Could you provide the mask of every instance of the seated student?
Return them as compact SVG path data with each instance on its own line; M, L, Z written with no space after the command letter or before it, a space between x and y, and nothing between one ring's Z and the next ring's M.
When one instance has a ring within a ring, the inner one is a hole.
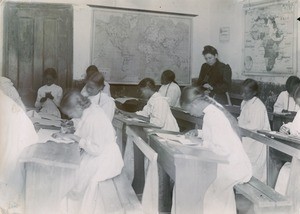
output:
M88 79L85 87L86 89L86 94L82 94L88 97L92 103L100 106L104 111L108 118L109 118L111 122L113 118L115 113L115 108L116 106L113 98L109 96L105 93L104 94L102 90L104 86L104 77L101 72L94 72Z
M292 122L290 122L281 126L279 131L283 133L298 136L300 136L300 110L298 110L296 115ZM295 90L293 94L293 97L297 105L300 105L300 83L295 86Z
M120 150L116 142L116 138L114 129L110 121L102 109L98 105L92 104L90 100L79 93L81 92L71 91L63 97L61 104L61 108L62 112L70 117L79 119L76 129L75 134L67 134L57 133L52 136L58 138L71 139L77 142L82 151L81 152L81 160L77 175L76 183L72 191L68 194L68 198L72 200L76 205L76 201L80 204L79 213L94 213L93 208L95 204L97 195L97 183L114 177L120 174L123 166L123 162Z
M41 112L53 115L59 117L61 117L61 115L58 108L60 106L60 102L63 94L63 92L62 88L54 83L57 78L57 73L55 69L53 68L47 68L44 72L43 76L46 84L40 88L38 89L36 102L35 103L35 107L40 109Z
M14 101L0 90L0 110L1 114L0 125L0 213L24 213L24 203L22 200L24 196L24 184L25 180L23 166L18 161L19 158L24 148L37 142L38 138L31 120L27 116L24 110Z
M298 104L297 105L293 97L293 89L295 85L300 83L300 79L298 77L294 76L290 76L287 80L285 86L286 90L281 92L278 97L274 105L274 111L275 113L290 112L297 112L300 108Z
M97 73L99 72L98 68L94 65L89 66L86 70L86 74L85 81L86 83L87 81L91 75L95 74L93 73ZM102 92L106 93L107 95L111 97L110 87L109 83L104 80L104 86L102 90ZM86 84L81 91L81 92L84 96L88 96L86 90Z
M14 86L11 80L5 77L0 76L0 88L6 95L12 99L24 110L26 110L26 108L22 101L22 100L18 92Z
M169 70L166 70L162 73L161 78L161 84L162 84L158 92L158 94L159 92L162 96L167 97L169 105L173 107L180 107L180 100L181 92L180 88L175 80L175 75L173 71Z
M241 112L238 118L238 123L240 127L251 130L266 130L271 131L267 111L265 105L257 96L258 92L258 85L256 81L252 79L246 79L242 85L242 94L243 100L241 104ZM266 145L257 141L247 137L243 137L242 142L244 149L248 156L252 164L253 176L259 179L264 182L266 181Z
M150 118L150 123L151 123L165 130L175 131L179 131L179 128L176 120L172 114L170 107L166 98L161 96L155 89L155 83L153 79L149 78L144 78L146 79L141 80L139 84L138 85L140 91L142 95L145 99L148 99L147 103L142 110L143 111L137 111L136 114L139 115Z
M275 187L275 190L284 195L286 194L287 187L289 178L291 164L292 163L288 162L284 164L279 173ZM292 122L285 124L280 127L279 132L289 135L292 135L300 137L300 110L298 110L296 115ZM296 104L300 105L300 84L298 84L294 87L297 89L295 89L293 97L296 103Z
M187 87L182 91L181 100L181 106L192 115L197 116L201 116L204 112L202 132L203 145L212 149L215 153L223 155L228 155L228 159L229 163L225 164L219 164L217 170L217 176L214 182L209 187L204 198L204 213L214 214L221 213L228 213L232 214L236 213L236 206L234 193L233 189L234 185L249 181L252 175L251 164L243 148L239 134L239 128L235 119L231 114L224 109L221 105L211 98L207 96L197 88L193 87Z

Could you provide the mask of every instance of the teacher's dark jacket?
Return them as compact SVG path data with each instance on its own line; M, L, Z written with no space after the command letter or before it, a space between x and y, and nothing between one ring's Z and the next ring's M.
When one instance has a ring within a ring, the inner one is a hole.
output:
M213 88L213 89L210 94L213 97L218 101L223 104L227 104L227 100L226 95L225 93L229 91L231 86L231 80L232 72L230 66L221 62L217 59L216 63L214 65L210 66L209 64L205 63L202 65L199 76L198 82L197 82L199 86L203 86L206 83L210 84Z

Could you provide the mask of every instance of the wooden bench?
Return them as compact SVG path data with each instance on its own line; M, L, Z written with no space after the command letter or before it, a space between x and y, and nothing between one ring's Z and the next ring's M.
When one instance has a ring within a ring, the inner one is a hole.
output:
M145 177L146 177L145 182L144 190L142 196L142 202L140 202L131 185L133 178L133 168L132 159L125 156L125 165L120 175L112 179L107 180L103 182L98 182L98 192L96 212L94 213L103 213L107 214L114 213L130 214L149 213L153 214L158 213L158 182L157 159L157 153L146 143L133 131L128 127L126 128L127 138L127 142L125 152L127 154L130 150L130 154L133 154L133 144L144 154L146 159L148 160L148 164Z
M274 213L286 214L291 213L292 206L292 202L286 197L280 194L273 189L254 177L252 177L250 181L246 183L242 184L235 185L235 187L234 187L238 194L241 194L253 203L254 207L254 210L255 214L276 214Z

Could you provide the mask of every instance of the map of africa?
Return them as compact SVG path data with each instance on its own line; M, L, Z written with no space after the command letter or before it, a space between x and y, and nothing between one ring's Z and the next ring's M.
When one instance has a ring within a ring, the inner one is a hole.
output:
M92 64L95 64L104 74L107 81L111 83L120 83L135 84L146 77L153 78L157 84L160 84L160 76L163 71L169 69L173 71L176 75L176 81L180 84L190 84L190 74L191 36L192 21L191 17L165 14L122 10L94 9L93 36Z
M294 8L294 2L287 2L285 3L274 3L272 4L249 7L245 7L245 22L244 57L244 69L245 73L264 74L284 74L293 73L295 69L295 35Z

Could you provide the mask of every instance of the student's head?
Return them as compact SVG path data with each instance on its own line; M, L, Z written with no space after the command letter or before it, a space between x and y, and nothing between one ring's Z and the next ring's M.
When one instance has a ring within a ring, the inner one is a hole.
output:
M86 90L89 96L93 96L98 94L104 87L104 77L102 73L100 72L95 72L97 73L93 73L87 80L86 86Z
M240 131L238 127L236 119L221 105L218 103L213 99L206 95L205 95L204 91L194 86L188 86L183 89L180 102L181 103L181 107L187 111L192 115L198 117L203 115L203 110L209 105L213 105L223 112L225 116L228 120L233 130L234 130L238 137L240 137Z
M68 92L62 99L60 106L61 111L69 117L72 118L81 118L82 115L84 110L89 107L91 103L89 99L88 98L83 96L79 91L73 91L75 90Z
M142 97L147 99L151 97L155 92L156 88L155 90L155 83L153 79L149 78L145 78L139 82L138 87Z
M203 55L207 63L207 64L212 65L216 63L218 55L218 54L217 50L212 46L208 45L206 46L204 46L204 48L202 52Z
M44 72L43 76L45 84L49 86L53 84L57 78L57 73L55 69L53 68L47 68Z
M90 65L86 70L86 80L90 78L94 73L99 73L99 72L98 68L94 65Z
M170 83L175 81L175 73L173 71L169 70L166 70L162 73L161 78L161 83L162 85L166 85Z
M300 83L299 83L295 85L294 84L294 88L293 97L296 103L296 104L300 105Z
M204 110L206 106L210 104L210 102L212 102L209 97L205 95L204 90L200 89L199 87L193 86L188 86L184 88L181 94L180 103L182 108L189 112L190 114L194 116L198 116L198 117L202 115Z
M295 89L294 86L300 83L300 79L296 76L290 76L287 80L285 86L286 89L289 94L290 95L292 96L293 89Z
M247 101L251 99L258 94L258 85L256 81L252 79L249 78L247 79L242 83L241 94L243 98L243 100Z

